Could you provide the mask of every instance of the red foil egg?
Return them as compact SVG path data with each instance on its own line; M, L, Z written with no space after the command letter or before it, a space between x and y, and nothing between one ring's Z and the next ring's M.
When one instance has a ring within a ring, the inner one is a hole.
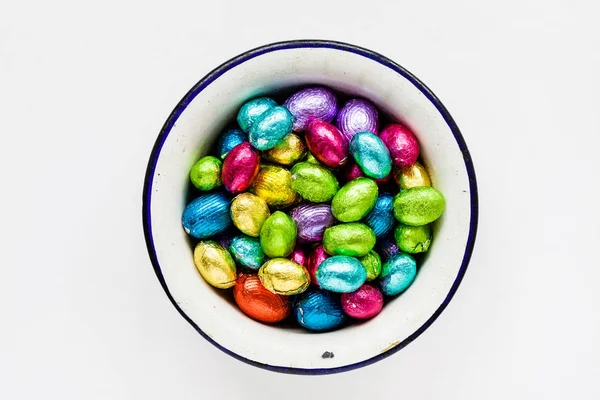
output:
M360 166L354 162L351 162L344 167L343 172L343 176L346 183L359 177L364 177L365 175L360 168ZM375 179L374 182L379 186L389 182L392 177L392 172L385 177L381 179Z
M313 248L308 257L306 267L311 277L311 282L318 286L319 285L316 278L316 273L317 269L322 262L330 256L325 252L323 245L319 244Z
M382 292L376 287L370 284L363 284L357 291L350 293L342 293L341 300L342 308L345 313L351 317L359 319L368 319L374 317L382 310L384 298Z
M391 124L382 130L379 136L389 150L393 164L398 167L406 167L415 163L419 155L419 145L417 140L413 133L405 126L398 124Z
M296 246L292 252L288 257L290 260L306 267L307 265L307 256L302 247Z
M348 160L349 151L348 144L338 129L333 125L327 122L319 120L313 120L308 126L305 135L307 146L312 154L324 165L330 168L337 168L344 165Z
M291 313L291 305L286 296L273 293L265 288L257 275L244 274L240 274L233 289L234 298L238 306L245 314L258 321L268 323L273 323L278 322L286 318Z
M222 181L226 189L233 194L237 194L246 191L258 174L260 165L260 156L258 151L252 147L249 142L244 142L234 147L227 155L223 163L222 170Z

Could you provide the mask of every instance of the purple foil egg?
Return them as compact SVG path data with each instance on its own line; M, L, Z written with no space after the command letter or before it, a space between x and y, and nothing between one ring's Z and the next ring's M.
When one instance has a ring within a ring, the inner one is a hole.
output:
M374 105L363 99L351 99L339 110L336 121L338 127L345 139L349 142L356 133L363 132L370 132L376 134L378 133L378 112Z
M307 265L307 256L305 252L302 247L296 246L292 252L288 257L290 260L298 264L302 265L306 267Z
M323 87L311 87L299 91L290 96L284 103L284 106L290 111L294 118L293 132L297 132L304 131L312 119L319 119L330 123L336 116L338 109L337 101L333 92Z
M395 255L401 252L399 248L393 239L386 238L377 241L377 246L376 246L378 254L379 254L384 262L394 255Z
M330 205L326 204L301 204L293 209L290 214L296 225L297 231L297 237L299 241L305 243L321 241L323 238L324 231L333 224L334 220Z
M368 319L374 317L382 310L384 300L382 292L375 286L368 284L363 284L357 291L350 293L342 293L341 300L342 308L345 313L351 317L358 319Z

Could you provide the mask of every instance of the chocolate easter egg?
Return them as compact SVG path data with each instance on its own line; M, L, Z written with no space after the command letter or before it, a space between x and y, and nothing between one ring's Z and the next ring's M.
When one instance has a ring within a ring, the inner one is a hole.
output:
M335 94L329 89L322 87L309 87L301 90L293 94L284 102L284 106L289 110L294 117L293 131L297 132L304 131L311 120L316 119L328 122L332 121L336 115L338 108Z
M398 167L406 167L415 163L419 155L419 144L414 134L405 126L398 124L391 124L384 128L381 132L379 136L386 146L390 153L394 165Z
M414 254L425 252L429 249L432 239L432 234L430 224L416 227L400 224L395 228L395 239L398 246L403 252Z
M324 202L331 200L339 188L338 181L331 171L319 165L306 162L302 162L295 165L291 170L292 178L292 183L291 187L306 200L317 203Z
M367 319L372 318L378 314L382 310L384 300L383 295L380 290L375 285L365 284L352 293L342 293L341 300L342 308L345 313L351 317L358 319Z
M431 186L431 181L428 173L426 169L422 164L417 161L413 165L406 167L401 168L396 171L395 175L396 181L402 189L408 189L413 187L426 186Z
M317 242L322 240L325 229L334 224L334 218L331 210L331 206L327 204L317 204L305 203L297 206L289 213L295 223L297 228L297 234L299 241L304 243Z
M405 253L399 253L389 258L384 264L380 276L380 284L383 294L390 296L394 296L400 293L410 286L416 277L416 263L413 257Z
M368 101L363 99L351 99L339 110L336 120L336 124L348 143L349 143L353 136L360 132L371 132L377 135L378 131L378 112L374 105Z
M298 322L301 326L309 330L316 331L325 331L332 330L341 326L346 318L341 306L338 296L325 290L313 289L302 294L299 298L295 308L295 315Z
M227 130L221 135L217 144L217 153L220 158L224 159L229 152L237 145L248 141L248 135L244 132L239 129L232 128Z
M380 275L382 266L382 262L380 256L375 250L372 250L364 256L358 258L363 265L366 271L367 275L367 281L371 281L375 279Z
M290 313L292 309L290 302L286 296L273 293L265 288L260 281L257 275L244 274L240 274L233 290L234 298L238 306L245 314L258 321L266 323L276 323L286 318Z
M259 97L251 100L245 103L240 109L237 116L237 120L238 124L243 131L247 133L253 125L263 113L278 105L275 101L267 97Z
M213 241L201 241L195 247L193 256L195 265L197 269L206 282L215 287L223 289L228 288L234 285L237 276L235 263L229 252L221 245Z
M306 143L309 150L321 164L330 168L337 168L343 166L348 161L349 151L348 143L337 128L333 125L327 122L319 120L313 120L308 126L305 135Z
M388 236L392 231L396 222L393 209L393 196L389 193L380 193L372 210L367 215L364 220L364 223L372 229L378 239Z
M259 239L243 235L239 235L232 239L229 248L231 254L237 263L251 269L258 270L264 262L265 256L260 243Z
M332 213L335 218L342 222L352 222L359 221L369 213L374 207L378 197L378 187L372 179L366 178L358 178L344 185L335 195L332 200L331 207Z
M330 257L323 261L317 269L316 274L316 278L321 288L334 292L341 293L347 293L355 291L365 282L367 277L365 268L359 260L353 257L339 255Z
M295 295L303 292L310 286L310 277L308 272L305 267L290 260L283 258L273 258L264 263L259 270L258 275L264 287L274 293L285 295Z
M292 252L288 257L290 260L298 264L302 265L306 267L307 265L307 255L305 251L302 247L298 246L296 246Z
M317 244L311 251L308 257L306 266L309 273L311 277L311 282L317 286L318 286L318 282L316 280L316 272L319 266L323 261L329 257L329 256L325 251L322 244Z
M285 108L280 106L276 106L269 109L259 116L255 122L251 127L249 133L249 141L257 150L268 150L274 148L279 144L292 132L293 118L289 111Z
M383 179L389 175L392 167L392 163L389 152L384 143L378 136L370 132L359 132L352 137L349 148L352 155L366 176L376 179Z
M247 141L238 145L229 152L224 161L222 171L222 181L226 189L233 194L241 193L247 190L253 182L259 171L260 163L260 158L259 154Z
M326 229L323 238L323 247L328 254L335 255L342 255L360 257L365 255L372 250L376 242L376 238L372 230L362 223L355 222L337 225Z
M303 158L307 152L306 146L301 138L297 135L292 133L286 137L283 141L271 149L264 152L263 156L266 160L286 166L292 165Z
M299 198L298 194L292 187L292 175L290 171L280 166L268 165L262 165L257 176L254 181L253 185L250 187L250 191L265 200L270 207L277 208L284 208L293 205Z
M222 162L218 158L211 156L204 156L199 161L194 164L190 171L190 179L193 185L198 189L204 191L208 191L220 186L222 184L221 177L221 172Z
M196 198L186 206L182 215L182 224L186 232L193 237L200 239L204 239L214 236L223 232L231 226L231 219L229 211L231 200L230 195L220 192L214 193L204 194Z
M436 220L442 215L445 205L445 200L442 194L436 189L432 187L423 186L421 187L415 187L408 189L402 191L394 197L393 204L395 217L400 222L406 225L415 226L419 226L428 224Z
M280 211L276 211L264 222L260 235L260 242L265 254L270 257L287 257L292 251L296 243L296 228L293 220L287 215Z
M252 237L258 237L263 224L270 215L270 211L265 200L253 194L245 192L238 195L232 200L230 212L233 223L241 232Z

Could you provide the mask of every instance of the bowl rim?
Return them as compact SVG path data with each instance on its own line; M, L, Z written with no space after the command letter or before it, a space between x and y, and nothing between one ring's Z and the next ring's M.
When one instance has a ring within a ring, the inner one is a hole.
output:
M276 42L246 51L230 59L209 72L193 86L177 104L162 127L152 149L145 174L142 197L142 222L147 250L156 275L165 293L177 311L203 338L222 351L240 361L257 367L276 372L306 375L320 375L344 372L367 366L390 356L402 349L418 337L433 323L449 304L461 283L470 261L475 242L478 223L478 194L476 178L473 162L470 153L463 137L453 118L443 104L430 89L410 72L392 60L371 50L354 45L338 41L308 39ZM240 355L219 344L198 327L186 313L178 306L167 285L160 266L154 244L152 229L151 203L153 182L157 164L163 145L178 118L197 95L215 80L229 70L251 59L267 53L297 48L324 48L354 53L367 58L395 71L413 84L435 107L441 114L452 132L464 159L470 188L471 212L468 236L464 254L458 274L443 302L429 318L416 331L394 347L363 361L338 367L328 368L300 368L270 365L251 360Z

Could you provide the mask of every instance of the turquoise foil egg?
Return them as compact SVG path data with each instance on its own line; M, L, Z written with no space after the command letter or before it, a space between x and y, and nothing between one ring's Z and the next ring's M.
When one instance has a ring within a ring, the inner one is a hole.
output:
M230 243L229 250L238 264L250 268L254 270L258 270L264 262L265 256L258 238L253 238L245 235L241 235L233 238Z
M391 157L387 148L381 139L376 135L370 132L361 132L353 136L349 146L350 152L365 175L375 179L382 179L389 175L391 171L392 165Z
M231 198L227 193L220 192L202 195L195 199L185 207L182 216L182 224L186 232L190 235L199 239L205 239L223 232L233 224L230 215L230 208Z
M366 280L367 276L366 270L361 262L356 258L348 256L332 256L323 261L319 266L316 272L316 278L318 283L321 288L334 292L341 293L348 293L353 292L362 286Z
M339 299L336 295L326 291L317 289L312 289L300 295L295 306L295 315L297 320L301 326L309 330L316 331L325 331L334 329L342 325L346 318Z
M244 132L238 129L229 129L221 135L217 144L217 155L223 160L230 151L239 144L243 143L248 141L248 135Z
M271 149L281 142L292 132L293 126L293 116L285 107L277 106L269 109L259 116L257 120L252 125L249 132L249 139L251 144L257 149L262 151Z
M380 276L380 284L383 294L390 296L394 296L402 292L410 286L414 280L417 272L415 259L411 255L404 253L399 253L392 256L384 263Z
M247 133L249 132L251 127L258 119L264 112L277 105L275 101L267 97L259 97L261 98L256 98L245 103L238 112L237 119L238 124L243 131Z
M374 207L366 217L363 222L373 230L377 239L378 239L388 236L392 231L396 222L394 215L393 204L393 196L389 193L381 193L378 197Z

